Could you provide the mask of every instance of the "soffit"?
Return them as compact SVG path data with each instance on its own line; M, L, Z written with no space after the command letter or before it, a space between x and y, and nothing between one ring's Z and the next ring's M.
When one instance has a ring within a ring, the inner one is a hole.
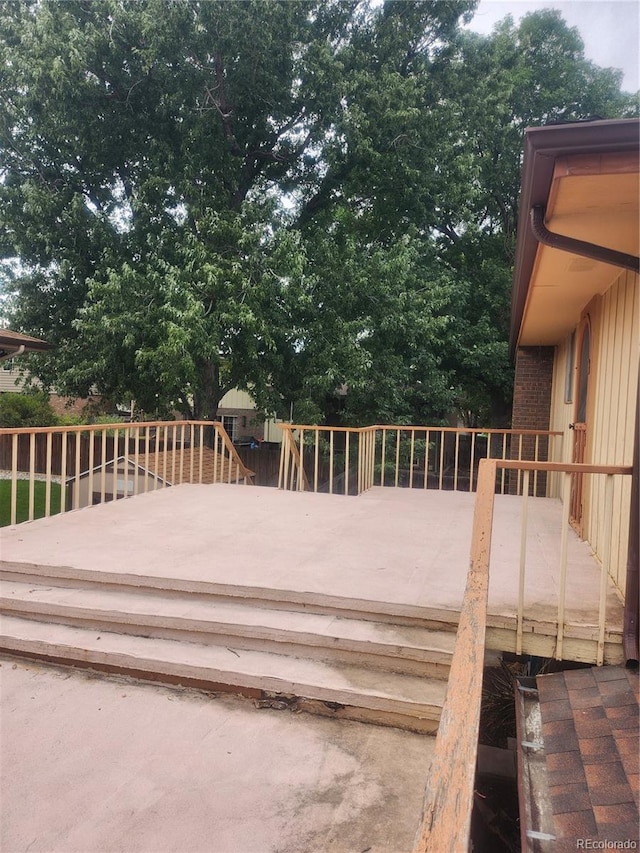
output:
M549 194L545 220L547 228L553 232L637 256L640 249L640 227L638 209L640 190L637 154L613 154L594 157L579 155L557 159ZM537 250L521 327L520 345L553 345L562 340L578 323L581 313L594 296L604 293L623 272L622 268L539 244Z

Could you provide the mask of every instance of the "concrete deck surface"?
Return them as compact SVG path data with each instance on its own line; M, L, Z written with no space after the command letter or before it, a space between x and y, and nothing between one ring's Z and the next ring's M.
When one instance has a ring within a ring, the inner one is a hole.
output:
M0 803L2 853L116 853L282 853L410 851L420 818L433 739L396 730L253 707L250 702L128 682L4 659L1 667L2 687ZM0 558L5 561L286 590L459 610L466 584L475 494L376 488L357 498L225 485L184 485L0 531ZM558 501L531 498L526 600L527 614L552 619L556 609L561 513ZM489 611L512 614L517 600L521 499L500 495L496 499ZM599 572L586 544L570 535L567 595L568 619L595 620ZM608 616L611 625L623 611L611 589Z
M293 590L396 603L416 604L458 610L462 601L468 569L475 495L463 492L444 492L376 487L358 497L280 491L272 488L219 485L184 485L1 530L0 556L3 560ZM560 501L533 497L530 501L525 609L530 618L553 619L557 611L561 515ZM521 498L496 495L489 601L489 613L512 615L517 604ZM567 580L567 620L597 624L599 569L587 545L570 532ZM622 607L610 585L607 608L608 625L622 625Z
M426 776L434 739L392 729L256 708L246 701L218 695L215 700L198 692L154 686L4 658L0 665L2 697L0 739L0 849L5 853L236 853L297 853L410 851L420 818Z

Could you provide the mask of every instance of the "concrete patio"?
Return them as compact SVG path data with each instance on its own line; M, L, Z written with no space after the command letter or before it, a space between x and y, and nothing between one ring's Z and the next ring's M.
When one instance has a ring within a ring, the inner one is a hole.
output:
M279 491L269 488L220 485L183 485L2 530L0 534L0 557L4 563L29 563L77 570L181 580L187 590L191 581L280 590L459 611L467 576L475 495L466 492L373 488L359 497ZM525 603L528 618L552 621L557 613L558 570L560 547L561 504L555 499L532 498L530 504ZM517 604L521 498L497 495L496 500L488 613L512 615ZM567 584L567 621L596 625L600 573L588 545L569 533ZM612 627L622 626L622 605L610 584L607 601L607 622Z
M256 853L343 853L411 850L419 821L433 739L394 729L256 708L235 698L136 683L4 658L0 665L2 695L0 741L0 849L5 853Z
M434 739L413 732L436 732L469 562L474 494L375 487L357 498L228 485L184 485L3 530L0 534L3 619L1 774L2 851L62 853L162 853L292 853L411 850L419 823ZM530 499L526 618L553 621L557 605L560 505L555 500ZM489 609L495 621L512 617L517 599L521 499L497 496ZM570 535L567 594L568 619L594 624L600 573L586 545ZM106 676L16 659L20 653L108 672ZM622 609L613 590L608 591L608 624L621 623ZM198 686L201 691L139 683L127 676ZM301 709L335 718L329 720L296 713ZM252 702L229 697L234 690Z

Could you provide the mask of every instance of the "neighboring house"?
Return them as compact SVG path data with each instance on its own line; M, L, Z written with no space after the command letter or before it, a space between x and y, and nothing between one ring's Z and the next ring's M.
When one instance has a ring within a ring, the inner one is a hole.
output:
M0 362L5 362L0 370L0 393L20 393L24 391L28 373L13 363L14 359L25 353L34 352L43 352L52 349L52 345L42 340L6 329L0 329ZM53 410L59 415L72 414L81 416L88 404L96 406L100 403L100 397L93 396L87 399L63 397L54 393L49 395L49 402Z
M633 463L637 415L640 339L640 298L638 286L639 216L639 123L636 119L581 123L534 128L526 132L512 313L511 346L517 357L512 428L546 428L564 432L563 461L626 465ZM631 510L632 483L629 477L616 479L613 542L617 544L610 570L612 581L636 612L628 615L637 629L637 591L628 587L630 576L637 582L637 550L629 552L630 536L636 550L638 513ZM571 499L571 522L600 558L603 547L604 488L600 478L585 477L583 482L576 478ZM551 494L558 485L550 482Z
M266 442L282 442L282 432L277 426L277 419L273 418L261 419L257 412L255 403L248 392L237 389L233 389L224 395L218 407L218 419L222 422L227 433L234 443L249 443L253 439Z
M58 416L73 415L84 416L88 407L94 411L100 411L101 395L92 395L87 398L76 398L62 396L51 392L48 396L49 405ZM5 369L0 369L0 393L6 392L13 393L24 393L28 376L27 372L13 365L12 361L7 361L6 365L1 366ZM38 380L34 380L35 387L39 386ZM16 356L10 356L11 360Z
M40 339L26 335L4 328L0 328L0 361L14 358L28 352L43 352L52 349L52 345Z
M255 402L247 391L232 388L221 400L218 411L218 419L222 421L227 432L233 442L248 442L252 439L269 442L280 442L282 433L277 427L275 418L262 419L257 412ZM43 352L51 349L52 345L42 340L6 329L0 329L0 362L11 360L24 353L33 352ZM100 402L101 397L93 396L87 399L74 399L51 394L50 401L57 414L81 414L87 404L96 404ZM13 392L20 393L24 387L26 374L12 364L8 364L0 373L0 392Z
M24 389L25 374L13 365L11 360L7 360L4 364L0 365L0 393L4 392L15 393L21 393Z
M277 419L273 418L261 419L257 412L255 403L248 392L234 389L224 395L218 410L218 418L223 424L232 441L239 444L249 444L253 439L259 442L278 443L282 442L282 432L277 426ZM88 398L69 398L53 393L49 395L49 403L58 415L82 415L87 407L99 410L102 398L98 395L93 395ZM22 393L27 374L7 360L7 365L0 369L0 392ZM15 358L15 353L0 357L10 359ZM126 415L129 409L122 410Z
M207 447L185 448L156 452L152 450L147 456L142 449L137 465L132 457L120 456L116 461L112 459L80 474L67 478L68 496L68 505L74 509L103 503L103 492L105 503L113 500L115 492L117 499L183 483L206 483L235 481L235 465L229 461L228 457Z

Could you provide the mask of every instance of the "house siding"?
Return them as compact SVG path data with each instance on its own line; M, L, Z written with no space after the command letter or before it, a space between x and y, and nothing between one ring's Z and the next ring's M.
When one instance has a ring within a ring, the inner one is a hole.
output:
M252 436L270 442L282 442L282 431L276 426L277 420L270 418L264 420L257 415L255 403L248 392L240 389L232 389L224 395L220 402L218 410L218 417L220 421L224 417L238 417L236 438Z
M590 320L592 342L587 415L587 461L596 464L632 465L634 425L640 351L640 307L637 274L623 272L604 295L593 300L582 314ZM573 443L569 425L575 418L575 395L570 401L565 398L568 359L574 361L570 370L576 371L575 356L569 337L556 347L554 367L550 428L564 433L562 461L571 461ZM624 594L629 531L630 477L615 477L612 539L613 552L610 570L613 582ZM586 478L584 499L584 535L598 557L602 559L605 531L603 526L605 494L605 477ZM559 495L559 478L550 478L550 494Z
M593 307L591 314L591 324L596 345L591 379L594 391L589 413L593 426L588 450L593 463L633 465L634 425L640 352L640 302L637 275L626 271ZM629 477L616 478L614 494L612 539L614 550L612 577L618 588L624 592L629 531L631 482ZM588 538L597 555L601 554L604 536L601 520L604 515L604 478L596 478L587 497L586 518Z
M18 370L14 368L0 368L0 393L6 392L13 393L21 393L24 385L24 375Z

